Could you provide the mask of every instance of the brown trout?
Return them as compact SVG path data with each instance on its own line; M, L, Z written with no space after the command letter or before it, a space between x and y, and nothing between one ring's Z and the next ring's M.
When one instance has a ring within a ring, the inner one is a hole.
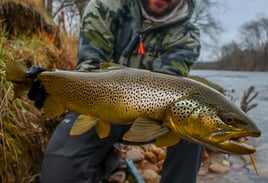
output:
M184 139L224 153L233 154L251 154L255 152L255 148L243 141L244 137L259 137L261 133L259 129L249 117L235 104L219 92L203 84L188 78L153 72L145 70L122 67L117 66L99 70L95 72L64 71L62 70L48 71L38 74L37 78L46 90L46 97L43 108L45 117L50 118L61 114L68 110L80 113L81 114L74 124L69 135L78 135L86 131L95 126L98 134L101 138L108 137L111 123L124 124L132 124L131 128L123 137L124 141L137 142L150 142L154 139L157 146L168 146L173 145L181 139ZM6 78L14 84L15 97L27 93L31 83L31 79L25 77L26 68L16 63L9 62L6 67Z

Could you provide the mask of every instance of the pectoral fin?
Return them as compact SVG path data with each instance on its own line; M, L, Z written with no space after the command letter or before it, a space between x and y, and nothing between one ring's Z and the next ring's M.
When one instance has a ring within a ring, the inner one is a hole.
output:
M167 127L163 127L159 122L146 118L140 118L136 119L128 132L124 134L123 139L123 140L131 142L149 142L154 140L170 131Z
M14 97L12 98L16 99L14 98L18 98L27 94L29 90L29 86L23 84L19 84L13 83L14 89Z
M46 118L50 118L54 117L59 116L63 113L64 113L65 109L64 106L57 102L57 101L53 96L49 95L48 95L45 100L44 103L43 107L44 111L44 117Z
M155 144L156 146L160 147L165 146L170 147L168 146L172 146L176 144L180 141L180 139L174 132L170 132L156 139Z
M87 131L93 127L93 126L97 124L97 120L94 118L90 116L82 115L80 115L76 120L73 125L69 134L72 136L80 135L81 134Z
M96 131L98 134L98 135L101 139L107 137L109 135L111 126L109 123L99 122L98 122L96 126Z

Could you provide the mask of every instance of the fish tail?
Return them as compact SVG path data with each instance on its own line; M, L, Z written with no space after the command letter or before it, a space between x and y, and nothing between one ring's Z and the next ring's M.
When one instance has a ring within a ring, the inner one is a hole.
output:
M6 75L6 79L12 83L14 88L13 87L14 93L14 98L17 98L27 94L30 88L32 83L32 79L30 78L25 77L25 74L28 69L27 68L27 67L17 62L13 61L8 61L6 64L6 70L5 68Z

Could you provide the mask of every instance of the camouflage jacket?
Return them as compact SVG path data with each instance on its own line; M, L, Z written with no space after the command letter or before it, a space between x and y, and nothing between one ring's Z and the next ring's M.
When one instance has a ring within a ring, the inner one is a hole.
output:
M187 9L182 16L176 15L161 22L156 22L145 19L139 0L91 0L85 10L80 29L78 53L78 61L77 70L84 71L89 71L98 67L100 62L105 61L110 61L132 67L145 69L175 74L182 75L187 75L191 66L196 60L199 55L200 46L199 37L199 30L192 24L189 21L193 11L195 2L194 0L184 0L181 8ZM145 54L138 53L138 49L144 45Z

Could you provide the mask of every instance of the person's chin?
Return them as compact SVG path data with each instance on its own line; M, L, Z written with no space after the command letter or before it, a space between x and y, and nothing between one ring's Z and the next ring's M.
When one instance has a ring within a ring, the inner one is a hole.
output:
M156 17L161 17L163 15L164 9L160 8L151 8L148 13L150 15Z

